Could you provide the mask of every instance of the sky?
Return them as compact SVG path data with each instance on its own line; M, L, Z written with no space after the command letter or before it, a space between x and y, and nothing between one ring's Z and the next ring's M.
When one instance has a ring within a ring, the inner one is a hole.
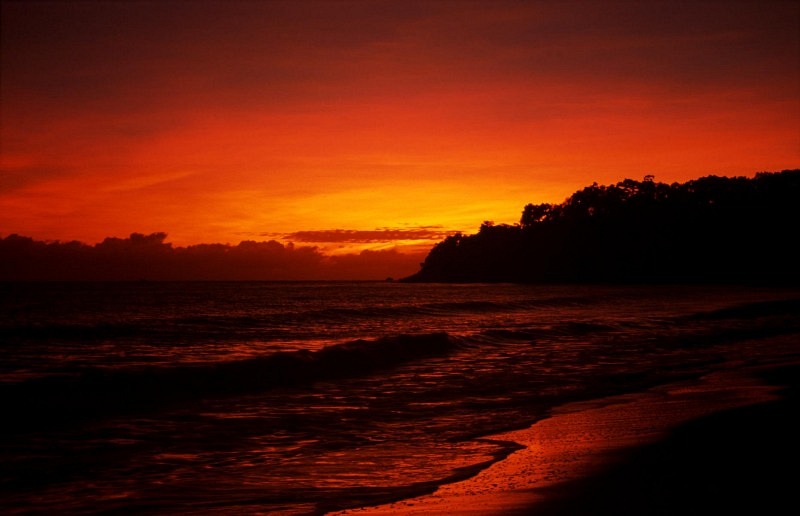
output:
M174 246L268 240L312 247L324 255L345 255L366 250L419 254L453 231L474 232L482 222L515 223L526 203L560 202L579 188L653 174L658 182L680 182L710 174L750 176L800 166L800 3L793 1L563 1L212 1L3 2L0 90L0 237L16 233L41 240L99 242L106 238L163 232Z

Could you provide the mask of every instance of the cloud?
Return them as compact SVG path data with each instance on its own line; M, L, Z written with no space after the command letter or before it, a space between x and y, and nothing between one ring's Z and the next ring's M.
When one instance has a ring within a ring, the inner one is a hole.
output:
M425 259L427 252L407 253L400 252L395 249L377 251L365 250L357 254L347 254L332 256L327 259L329 270L336 273L339 278L357 278L361 277L373 279L394 278L400 278L409 276L419 270L421 262Z
M109 237L94 246L78 242L45 242L14 234L0 239L0 260L4 265L0 271L0 281L81 280L125 281L148 280L379 280L388 277L404 277L417 271L425 253L402 253L395 250L371 251L333 257L323 254L317 247L285 245L275 241L242 241L238 245L220 244L201 244L178 248L166 242L167 233L153 233L148 235L134 233L126 238Z
M369 243L395 241L422 240L426 241L433 240L440 240L446 237L450 232L444 231L441 226L423 226L409 229L401 228L382 228L374 230L352 230L340 229L309 231L300 231L283 234L282 237L287 240L302 242L323 243Z
M24 166L18 167L4 166L0 168L0 193L9 192L27 187L31 185L67 176L75 171L58 167L36 166Z

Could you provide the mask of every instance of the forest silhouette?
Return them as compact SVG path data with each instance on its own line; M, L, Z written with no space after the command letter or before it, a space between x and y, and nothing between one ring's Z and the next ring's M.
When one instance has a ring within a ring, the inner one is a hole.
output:
M404 279L409 282L518 282L703 283L740 283L744 282L799 283L800 170L786 170L778 173L760 172L754 178L709 176L683 183L664 184L648 174L642 182L628 179L608 187L594 184L575 193L560 204L529 204L525 206L519 223L514 225L483 223L475 235L456 234L446 238L432 249L416 274Z

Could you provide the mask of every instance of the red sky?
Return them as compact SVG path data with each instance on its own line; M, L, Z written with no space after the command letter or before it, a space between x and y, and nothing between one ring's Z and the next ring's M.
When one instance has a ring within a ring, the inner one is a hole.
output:
M454 230L474 232L482 221L515 222L526 202L558 202L585 185L653 175L661 182L683 181L708 174L743 175L797 167L800 163L800 4L794 1L635 2L437 1L208 2L197 0L138 2L2 2L0 236L16 233L40 239L99 241L106 237L165 231L174 245L268 239L317 246L327 254L373 249L424 249Z

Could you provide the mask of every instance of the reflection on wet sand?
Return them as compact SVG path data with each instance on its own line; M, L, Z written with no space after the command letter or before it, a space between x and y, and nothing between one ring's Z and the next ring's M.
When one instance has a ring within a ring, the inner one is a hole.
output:
M465 481L442 485L433 494L383 505L333 513L337 515L432 514L528 514L537 503L546 500L560 484L590 475L619 459L623 450L656 441L678 425L711 413L777 399L777 387L765 384L754 376L754 370L737 368L739 364L731 363L730 367L708 375L699 380L669 384L640 393L615 396L584 402L571 403L554 409L551 416L526 429L498 434L491 439L515 442L525 447Z

